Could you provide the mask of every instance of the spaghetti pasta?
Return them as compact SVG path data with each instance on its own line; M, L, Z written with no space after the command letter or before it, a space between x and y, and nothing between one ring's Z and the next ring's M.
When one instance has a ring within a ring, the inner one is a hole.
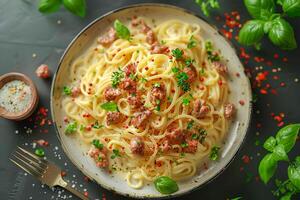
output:
M97 166L107 168L113 171L119 171L126 175L126 182L133 188L141 188L148 182L160 176L168 176L176 180L182 180L192 177L209 155L212 148L220 145L227 132L229 122L234 113L233 104L228 103L227 67L222 60L219 52L213 48L212 43L203 39L201 35L201 27L196 24L190 24L177 20L171 20L156 24L148 19L140 18L133 18L129 27L130 39L123 39L120 30L110 29L106 35L100 37L90 49L73 61L70 70L70 93L64 97L62 103L67 116L66 123L72 123L78 137L92 147L88 154L95 160Z

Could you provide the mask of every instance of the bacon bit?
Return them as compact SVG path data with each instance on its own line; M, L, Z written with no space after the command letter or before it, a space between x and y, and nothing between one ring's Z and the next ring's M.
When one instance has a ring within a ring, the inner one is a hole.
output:
M267 94L268 93L267 90L263 89L261 89L260 92L262 94Z
M50 77L50 71L48 65L44 64L41 65L37 68L35 72L38 77L45 79Z
M38 145L43 146L47 146L50 144L48 142L42 139L35 141Z
M64 177L68 174L64 171L61 171L61 176Z
M243 162L246 164L248 164L250 161L250 157L248 155L244 155L242 158Z
M86 132L87 131L91 131L92 127L93 126L89 125L85 127Z
M286 57L285 57L281 60L284 62L288 62L288 58Z
M276 125L279 127L282 127L284 124L284 122L282 121Z
M273 59L278 59L279 58L279 54L275 53L273 57L275 58Z
M240 100L239 102L241 106L242 104L242 107L245 103L244 100Z

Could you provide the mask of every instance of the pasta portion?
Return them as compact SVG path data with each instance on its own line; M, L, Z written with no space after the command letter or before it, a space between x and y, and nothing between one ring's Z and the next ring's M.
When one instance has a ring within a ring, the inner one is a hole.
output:
M228 102L229 89L227 82L228 70L218 51L214 49L212 42L204 40L201 36L201 27L196 24L190 24L176 20L165 21L160 24L145 18L134 17L127 26L116 20L113 26L105 34L98 38L97 42L81 56L75 59L70 69L69 85L64 87L65 96L62 103L66 114L66 134L73 134L91 146L89 153L98 167L107 169L108 172L120 172L126 175L126 181L131 188L139 188L161 176L167 176L175 180L190 179L209 156L213 160L217 158L217 153L226 134L229 122L235 111L234 105Z

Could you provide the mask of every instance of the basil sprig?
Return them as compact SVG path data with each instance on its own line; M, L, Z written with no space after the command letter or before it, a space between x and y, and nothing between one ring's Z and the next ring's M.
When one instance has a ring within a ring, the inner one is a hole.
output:
M39 11L43 13L49 13L56 12L61 6L63 4L65 8L74 14L83 18L86 14L86 1L84 0L40 0L39 5Z
M297 156L293 162L290 162L287 153L291 151L294 146L296 142L300 127L300 124L292 124L287 126L286 126L279 130L275 137L271 136L267 139L263 145L264 148L270 152L260 161L258 169L259 174L262 181L267 184L274 175L277 169L279 161L285 161L289 162L288 170L287 171L289 179L284 183L289 186L286 191L281 198L282 199L287 200L291 199L292 195L300 192L300 156Z
M285 13L275 13L275 4L274 0L244 0L244 3L247 9L250 14L254 19L246 22L242 28L239 33L239 41L240 43L248 46L252 45L257 46L265 34L267 34L271 42L275 45L279 47L284 50L292 50L297 48L297 45L293 29L289 22L284 19L283 20L283 16L295 17L300 16L300 0L277 0L278 4L282 5L282 9Z
M114 21L114 28L116 32L118 37L122 39L130 40L131 39L130 34L130 32L128 28L117 19L117 20Z
M161 176L154 180L155 189L156 188L160 193L165 194L171 194L179 190L177 183L172 179L166 176Z

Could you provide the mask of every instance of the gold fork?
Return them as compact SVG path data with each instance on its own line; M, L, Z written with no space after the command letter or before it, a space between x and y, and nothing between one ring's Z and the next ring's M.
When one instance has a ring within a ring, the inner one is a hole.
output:
M78 191L72 187L68 183L64 181L61 175L61 169L52 163L37 156L20 147L18 147L16 151L12 154L12 158L10 158L11 161L19 167L26 171L28 173L34 176L44 184L48 185L49 187L58 186L62 187L64 188L78 197L84 200L88 200L88 198Z

